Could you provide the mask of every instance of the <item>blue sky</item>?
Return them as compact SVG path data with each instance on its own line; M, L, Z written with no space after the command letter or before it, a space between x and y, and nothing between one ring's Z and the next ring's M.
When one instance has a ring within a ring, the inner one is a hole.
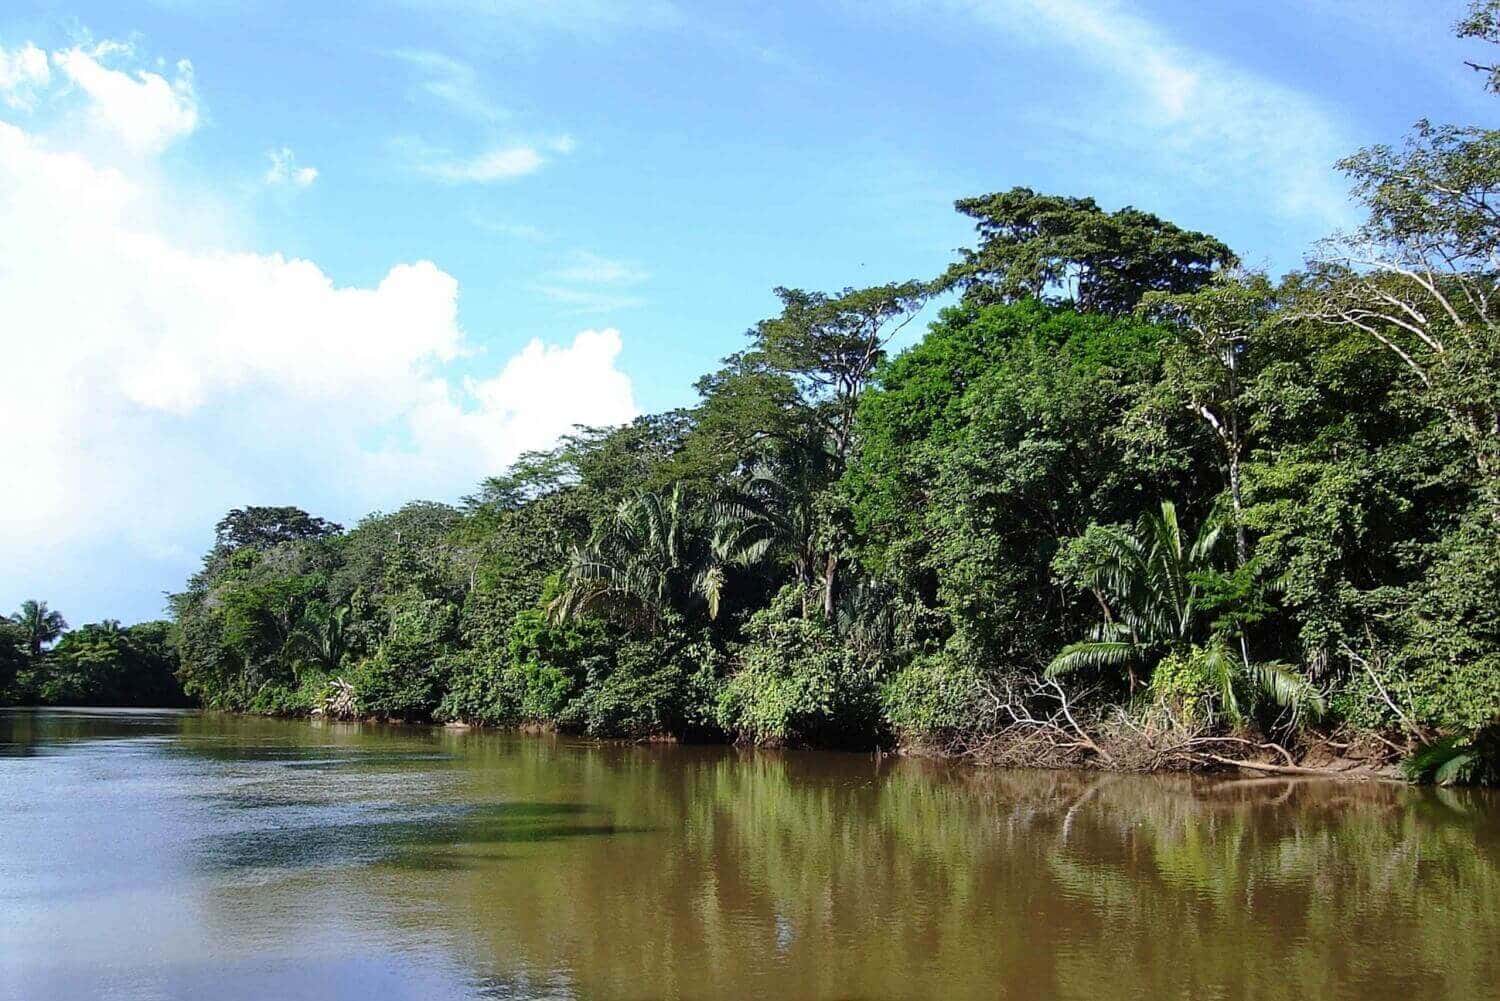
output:
M295 503L344 522L419 496L452 501L523 448L542 446L575 421L607 422L692 401L691 384L774 307L774 285L829 289L936 274L970 235L952 200L1017 184L1141 207L1224 238L1253 266L1295 268L1313 241L1355 220L1331 162L1364 143L1396 141L1416 118L1483 123L1494 113L1449 29L1462 4L1342 0L1107 3L1082 0L875 0L797 4L470 0L320 5L253 0L65 3L10 1L0 13L0 227L0 337L13 364L0 377L0 413L14 446L0 502L0 608L41 596L75 620L152 617L198 560L222 511L246 503Z

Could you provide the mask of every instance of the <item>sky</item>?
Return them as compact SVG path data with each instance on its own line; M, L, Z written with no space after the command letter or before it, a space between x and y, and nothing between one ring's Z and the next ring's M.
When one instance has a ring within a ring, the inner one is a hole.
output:
M454 502L525 449L544 447L575 424L609 424L694 401L692 383L775 309L775 286L828 290L938 274L972 233L952 201L1017 185L1138 207L1226 240L1248 264L1279 273L1298 266L1315 241L1359 220L1333 162L1364 144L1398 141L1416 119L1488 123L1494 108L1462 60L1476 51L1450 35L1462 3L1392 0L811 0L732 3L668 0L380 0L359 4L231 0L70 3L6 0L0 18L0 612L40 597L73 621L153 619L198 564L224 511L248 504L294 504L344 524L417 498Z

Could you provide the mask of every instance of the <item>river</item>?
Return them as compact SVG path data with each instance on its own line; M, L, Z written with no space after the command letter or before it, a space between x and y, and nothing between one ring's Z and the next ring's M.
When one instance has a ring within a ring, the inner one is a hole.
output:
M729 748L613 745L480 731L292 721L153 711L0 711L0 997L20 999L721 998L1424 999L1500 997L1500 796L1297 779L1222 780L978 769L865 755L746 752Z

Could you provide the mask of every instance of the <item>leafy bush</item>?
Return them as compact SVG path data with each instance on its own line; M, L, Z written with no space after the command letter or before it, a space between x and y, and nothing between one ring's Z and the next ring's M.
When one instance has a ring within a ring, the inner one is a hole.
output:
M1500 723L1482 729L1471 738L1452 736L1438 740L1421 748L1403 763L1403 771L1412 781L1429 782L1439 785L1461 785L1500 784Z
M910 739L929 739L977 729L980 725L979 696L982 690L980 673L963 658L947 650L914 658L882 685L879 695L887 723L897 734Z
M739 653L739 666L718 694L717 718L724 729L759 743L813 743L837 746L867 745L878 737L881 720L877 670L848 647L817 609L816 601L805 603L809 611L803 615L804 597L802 589L790 584L779 592L769 607L752 615L747 630L748 643Z
M392 612L390 629L375 654L358 662L349 679L357 691L360 712L396 719L421 719L430 717L439 705L447 680L456 663L448 648L456 637L458 613L453 604L412 591L403 595Z

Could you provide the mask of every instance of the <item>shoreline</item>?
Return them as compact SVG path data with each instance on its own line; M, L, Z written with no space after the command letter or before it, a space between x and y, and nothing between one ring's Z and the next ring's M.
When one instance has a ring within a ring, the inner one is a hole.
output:
M741 740L697 740L670 734L629 737L599 737L562 730L546 722L499 725L460 721L402 720L377 717L336 718L314 713L259 713L188 706L18 705L0 707L1 712L34 712L199 715L436 730L557 737L600 746L717 746L741 750L791 751L922 760L982 770L1034 770L1090 772L1117 774L1260 778L1304 778L1349 783L1379 782L1418 787L1400 773L1397 757L1376 758L1339 756L1327 735L1297 754L1272 741L1255 740L1249 735L1194 736L1188 740L1196 749L1158 748L1142 744L1131 746L1099 736L1096 754L1082 747L1038 747L1035 736L994 735L971 747L935 741L899 740L891 747L853 748L799 744L762 744ZM1232 757L1201 749L1218 745L1254 748L1256 757ZM1385 743L1375 736L1364 745L1373 748ZM1354 749L1353 741L1342 748Z

